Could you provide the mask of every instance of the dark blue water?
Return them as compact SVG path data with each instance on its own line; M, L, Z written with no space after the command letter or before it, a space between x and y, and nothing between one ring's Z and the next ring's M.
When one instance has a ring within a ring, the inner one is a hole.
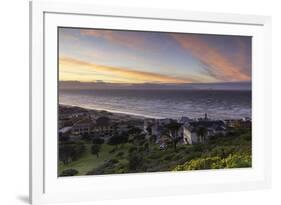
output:
M204 90L61 90L59 93L59 102L63 104L74 105L88 108L99 109L123 113L128 113L159 118L178 118L185 116L192 118L202 117L204 113L208 113L209 118L220 119L238 118L247 117L251 117L251 91L226 91Z

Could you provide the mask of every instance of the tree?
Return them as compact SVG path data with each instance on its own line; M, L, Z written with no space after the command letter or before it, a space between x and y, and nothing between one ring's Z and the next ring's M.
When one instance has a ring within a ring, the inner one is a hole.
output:
M134 135L140 134L142 131L140 128L132 126L128 131L128 134L131 135L131 134Z
M175 121L170 122L169 124L165 125L166 129L165 134L170 140L173 145L174 149L175 152L177 147L177 143L181 140L180 139L178 135L178 132L181 126L181 124Z
M117 135L110 138L108 142L108 144L112 145L116 145L123 144L127 142L128 142L128 136L124 133L120 134L122 135Z
M135 171L140 167L142 166L143 158L141 155L135 152L132 152L129 157L129 170L134 171Z
M155 135L151 135L149 139L151 143L155 143L157 139L157 136Z
M63 162L65 164L70 163L68 162L74 161L78 159L82 156L86 149L85 145L83 142L77 141L79 142L60 142L59 147L59 160Z
M149 132L147 133L151 135L152 133L152 127L150 126L149 125L146 129L146 131Z
M83 133L82 135L82 139L85 141L89 142L91 139L91 135L90 137L89 133Z
M207 133L207 129L205 127L201 126L197 128L199 129L196 130L196 135L197 133L200 142L204 143L206 139Z
M147 141L144 145L144 150L147 152L149 152L149 143Z
M132 147L127 151L131 154L133 152L137 151L137 147L136 146L134 146Z
M97 159L99 157L99 153L101 149L101 145L99 144L93 144L91 147L91 152L92 154L97 156Z
M134 136L134 140L138 142L143 141L145 141L145 135L143 134L137 134Z

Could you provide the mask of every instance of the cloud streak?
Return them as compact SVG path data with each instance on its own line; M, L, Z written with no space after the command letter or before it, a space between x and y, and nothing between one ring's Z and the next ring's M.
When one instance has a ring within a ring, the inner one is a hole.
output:
M120 82L133 83L151 83L149 82L158 83L187 83L194 82L194 79L189 79L189 78L169 76L157 73L142 71L119 67L114 67L102 65L99 65L76 59L67 57L61 57L59 60L60 80L75 80L90 81L94 81L101 80L107 82L116 82L116 78L120 80Z
M205 65L205 69L208 69L207 72L216 78L223 81L248 81L252 78L245 72L244 72L242 67L237 65L236 63L230 60L221 52L217 48L213 47L209 44L196 35L190 34L189 35L183 34L170 34L171 37L178 42L179 45L188 52L190 53L201 62ZM243 56L239 55L239 59L238 57L237 60L242 60Z
M141 35L136 34L138 33L132 32L121 31L107 30L98 30L88 29L84 29L80 31L80 34L86 36L90 36L98 38L101 38L108 41L109 42L114 43L119 45L129 47L127 48L140 49L140 48L145 49L146 47L146 39Z

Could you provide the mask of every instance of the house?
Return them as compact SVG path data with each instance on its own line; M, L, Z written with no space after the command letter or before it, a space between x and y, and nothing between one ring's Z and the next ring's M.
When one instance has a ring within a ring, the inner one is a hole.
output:
M226 132L226 130L224 122L220 120L209 120L205 119L203 120L195 121L187 123L184 124L183 129L183 143L185 144L189 144L204 143L206 139L207 140L212 136L216 134L225 134ZM199 135L200 129L204 129L205 135L206 136L201 136Z
M235 128L250 129L252 126L252 122L250 118L245 118L241 119L227 120L225 120L226 125L231 128Z
M183 124L186 123L193 121L193 119L183 116L179 119L179 121L178 122Z
M81 116L77 117L73 117L59 116L58 123L58 128L61 129L65 127L71 127L76 123L85 118Z
M90 133L96 136L100 137L104 137L111 136L114 132L116 130L114 125L113 125L108 117L102 116L104 117L98 117L100 118L96 119L96 123L92 125Z
M72 133L73 135L77 135L90 134L91 132L91 128L94 122L93 122L91 118L84 118L77 122L72 126Z

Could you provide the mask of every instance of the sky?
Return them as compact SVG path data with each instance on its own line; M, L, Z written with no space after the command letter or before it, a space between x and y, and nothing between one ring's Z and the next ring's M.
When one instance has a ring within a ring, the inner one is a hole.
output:
M235 36L219 35L199 34L177 33L134 31L108 30L100 29L59 28L59 81L97 82L139 84L140 83L172 84L189 83L208 83L231 82L251 82L251 37L247 36Z

